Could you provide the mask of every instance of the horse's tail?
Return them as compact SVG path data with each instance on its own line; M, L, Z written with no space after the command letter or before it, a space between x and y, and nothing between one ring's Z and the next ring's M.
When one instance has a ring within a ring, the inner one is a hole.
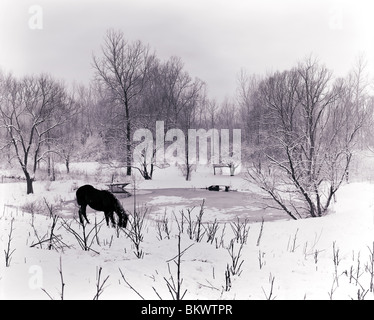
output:
M83 204L84 192L82 188L80 187L76 192L76 200L78 205L82 205Z

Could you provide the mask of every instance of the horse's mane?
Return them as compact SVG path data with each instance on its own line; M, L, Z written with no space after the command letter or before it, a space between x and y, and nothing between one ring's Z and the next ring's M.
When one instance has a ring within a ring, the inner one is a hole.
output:
M123 212L125 212L125 211L121 203L118 199L113 193L108 190L100 190L103 192L107 193L112 199L115 205L118 209L119 210Z
M120 201L116 198L116 205L120 211L123 211L121 212L125 213L125 210L122 205Z

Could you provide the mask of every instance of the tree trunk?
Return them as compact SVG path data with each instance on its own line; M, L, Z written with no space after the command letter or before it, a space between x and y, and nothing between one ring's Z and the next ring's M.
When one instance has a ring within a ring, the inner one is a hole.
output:
M50 153L48 153L47 160L47 173L48 177L51 177L51 157Z
M55 181L56 179L55 165L53 155L51 155L51 181Z
M131 128L130 121L129 108L127 98L125 103L126 119L126 145L127 153L126 158L127 172L127 176L131 176L132 170L132 161L131 142Z
M146 161L143 165L143 176L145 180L150 180L152 179L148 172Z
M234 176L236 167L235 166L234 164L231 164L229 168L230 170L230 176Z
M348 165L345 173L346 183L349 184L349 167ZM346 161L349 165L351 157L351 156L348 152L346 156Z
M131 176L132 171L131 168L131 161L132 163L131 158L132 158L131 155L131 146L129 142L127 144L127 158L126 162L127 168L127 173L126 171L127 176Z
M27 194L32 194L34 193L33 188L33 178L30 177L30 175L26 169L25 168L24 173L26 178L27 188Z
M67 174L71 173L70 172L70 158L68 155L65 159L65 163Z
M189 160L189 155L188 144L189 140L188 135L187 133L185 136L186 137L185 147L185 159L186 163L185 174L186 181L190 181L191 179L191 166Z
M152 180L154 168L154 164L152 163L151 162L151 167L150 176L151 180Z

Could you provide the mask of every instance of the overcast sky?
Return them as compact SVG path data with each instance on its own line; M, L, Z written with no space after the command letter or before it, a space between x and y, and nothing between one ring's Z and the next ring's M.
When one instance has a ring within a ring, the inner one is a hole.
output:
M265 74L271 71L289 69L312 52L340 77L347 73L360 53L365 53L370 68L374 68L374 1L368 0L181 0L0 0L0 67L5 71L11 71L18 75L46 72L69 83L74 81L87 84L93 76L92 53L99 54L106 30L110 28L122 30L128 40L140 40L153 48L160 59L164 60L174 55L181 57L185 64L185 69L193 76L198 77L207 83L210 97L220 100L235 93L237 75L243 67L248 73ZM32 5L38 5L42 14L42 24L38 24Z

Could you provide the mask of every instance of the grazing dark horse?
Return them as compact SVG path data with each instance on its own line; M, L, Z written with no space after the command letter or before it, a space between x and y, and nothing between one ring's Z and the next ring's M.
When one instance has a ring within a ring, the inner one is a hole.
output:
M115 225L115 221L113 215L113 211L117 214L119 219L118 222L118 226L121 227L126 228L128 217L124 209L118 199L110 192L106 190L99 190L90 185L85 185L78 188L76 192L76 197L78 205L80 206L79 211L79 218L81 223L83 224L83 217L89 224L86 214L86 208L88 204L93 210L95 210L104 212L107 225L109 226L109 219L114 227Z

